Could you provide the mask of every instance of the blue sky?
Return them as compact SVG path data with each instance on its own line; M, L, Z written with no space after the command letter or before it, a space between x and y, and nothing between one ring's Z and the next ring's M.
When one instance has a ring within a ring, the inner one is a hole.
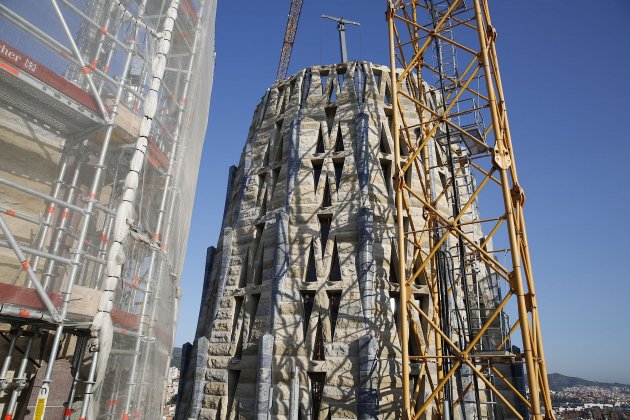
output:
M626 361L630 346L630 272L625 264L630 260L629 183L630 149L628 136L630 56L630 2L626 0L529 0L490 0L492 17L499 34L497 44L520 179L527 195L526 214L549 370L587 379L630 383L630 365ZM229 165L238 163L254 108L275 77L290 0L240 1L219 0L217 19L217 62L211 106L182 284L183 292L176 345L193 340L201 293L206 246L215 245L219 234ZM384 17L385 0L305 0L289 73L310 65L339 62L337 32L333 22L319 18L323 13L360 21L363 26L347 28L349 58L388 64L387 29Z

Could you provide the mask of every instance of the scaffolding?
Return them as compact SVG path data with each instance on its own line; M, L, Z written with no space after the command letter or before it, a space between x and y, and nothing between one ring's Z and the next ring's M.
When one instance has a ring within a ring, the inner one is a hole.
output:
M16 418L160 418L165 380L173 344L179 288L201 151L205 134L214 66L214 36L215 0L69 0L34 1L7 0L0 3L0 408L5 420Z
M389 0L387 15L389 35L393 114L391 124L395 147L397 224L399 257L398 268L406 286L399 289L401 306L399 326L402 348L402 386L405 418L534 418L553 417L523 211L526 196L518 180L495 46L496 32L492 25L487 0ZM416 303L410 287L419 278L427 279L431 301L425 308ZM415 109L419 122L406 120L404 107ZM411 173L420 179L419 185L408 184ZM437 376L433 379L428 366L435 366ZM408 149L408 156L401 156L400 147ZM511 319L506 315L509 309L517 314ZM486 205L480 209L477 202L480 198Z

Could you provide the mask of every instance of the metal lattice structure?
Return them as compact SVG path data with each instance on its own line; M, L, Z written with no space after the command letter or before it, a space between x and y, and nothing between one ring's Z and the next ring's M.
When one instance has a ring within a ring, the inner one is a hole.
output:
M214 19L217 3L212 0L83 0L7 1L0 4L0 265L0 410L4 418L160 418L164 385L174 338L181 271L185 252L200 156L206 127L214 63Z
M288 68L290 61L293 47L295 40L302 8L303 0L292 0L287 20L279 64L276 77L276 81L281 81L286 79Z
M399 264L406 286L400 289L401 314L399 331L402 347L402 382L405 418L452 418L466 401L471 405L473 418L553 418L533 276L523 212L525 196L518 179L495 45L496 32L492 24L486 0L389 0L388 16L393 106L392 125L395 147L396 187ZM507 291L494 305L478 300L482 278L493 278L506 285ZM431 292L431 305L423 309L415 302L409 287L419 279L425 280ZM505 366L525 366L527 388L516 385L505 372ZM406 121L402 110L406 106L415 107L420 122ZM453 211L446 214L439 206L446 195ZM407 185L410 171L422 181L418 185ZM517 313L516 319L509 323L506 313L510 307ZM473 212L479 196L486 206ZM410 149L408 157L401 157L400 146ZM475 240L475 232L487 232L482 240ZM449 187L435 190L441 178ZM410 343L418 344L419 350L412 353ZM471 378L467 386L461 386L463 377Z

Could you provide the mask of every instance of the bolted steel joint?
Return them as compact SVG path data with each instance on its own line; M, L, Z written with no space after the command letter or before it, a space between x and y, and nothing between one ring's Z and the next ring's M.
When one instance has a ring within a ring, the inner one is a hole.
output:
M496 168L500 170L503 169L508 169L511 165L511 159L508 150L502 147L500 147L496 146L492 149L493 153L493 163Z

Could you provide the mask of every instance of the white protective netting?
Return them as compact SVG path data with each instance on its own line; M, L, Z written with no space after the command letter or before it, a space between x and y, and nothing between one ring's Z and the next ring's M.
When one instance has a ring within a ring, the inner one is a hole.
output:
M201 152L205 134L214 66L214 22L217 0L8 0L0 2L0 218L0 325L7 341L0 344L0 358L10 358L0 373L0 385L20 376L34 385L34 392L25 387L0 386L0 408L7 414L19 415L22 406L32 407L38 386L67 387L66 395L55 402L79 417L81 410L90 418L158 417L164 382L174 336L179 278L183 264ZM37 339L50 330L54 335L63 316L64 322L63 338L40 344ZM24 355L16 352L29 346L40 361L19 369ZM45 363L55 359L69 366L67 379ZM49 395L47 413L54 409ZM95 359L97 369L89 369Z

